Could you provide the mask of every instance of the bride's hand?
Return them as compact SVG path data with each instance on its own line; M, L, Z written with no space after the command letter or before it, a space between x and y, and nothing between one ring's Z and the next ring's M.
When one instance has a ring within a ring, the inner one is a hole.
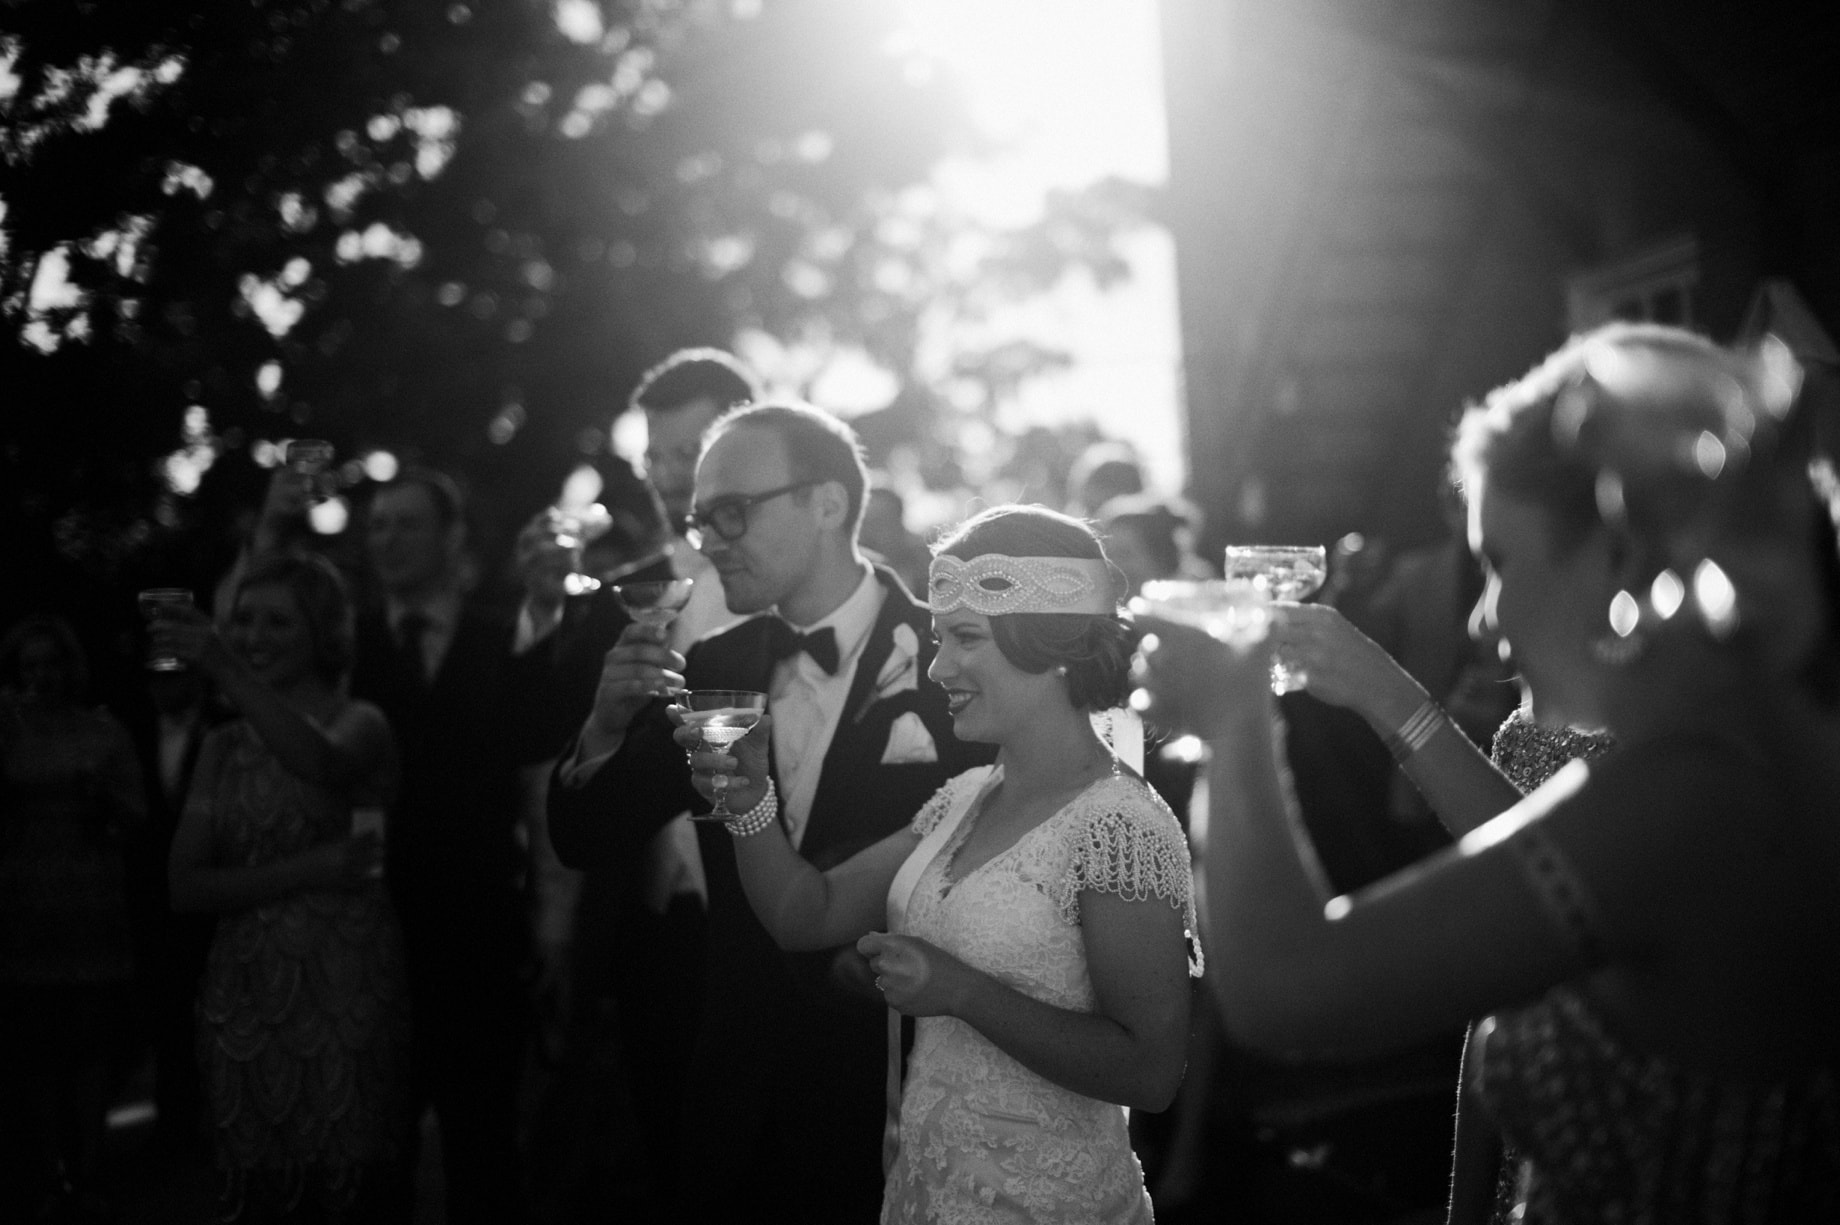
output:
M772 721L770 715L763 715L745 737L724 749L704 746L699 728L683 721L683 708L673 705L667 708L667 717L677 726L672 738L686 751L693 788L712 804L717 793L712 781L717 774L726 776L726 804L733 814L746 814L764 798L770 775L768 760Z
M911 1016L956 1015L957 1007L978 972L923 939L873 931L857 940L857 949L867 959L876 976L876 985L889 1005Z

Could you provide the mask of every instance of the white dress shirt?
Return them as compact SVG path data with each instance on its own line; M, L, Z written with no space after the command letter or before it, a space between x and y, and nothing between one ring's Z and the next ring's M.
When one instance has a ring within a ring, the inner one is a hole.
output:
M815 623L793 627L804 634L829 626L836 636L840 660L835 675L828 675L803 651L776 664L769 690L769 711L773 719L771 731L780 787L780 814L795 849L802 841L821 774L824 757L842 717L856 667L881 610L885 592L872 570L866 569L856 589L835 611Z

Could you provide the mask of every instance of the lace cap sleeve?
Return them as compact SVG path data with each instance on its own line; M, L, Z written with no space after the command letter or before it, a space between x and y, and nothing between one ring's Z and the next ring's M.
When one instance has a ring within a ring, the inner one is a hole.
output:
M1069 869L1054 900L1066 922L1079 924L1079 894L1087 889L1114 894L1132 902L1157 898L1181 910L1191 951L1190 974L1199 977L1204 965L1194 904L1193 873L1189 846L1176 818L1159 796L1140 780L1121 777L1082 796L1081 810L1072 832L1074 843Z
M923 805L910 824L912 831L923 839L961 802L968 800L986 780L993 768L985 766L972 769L948 779Z

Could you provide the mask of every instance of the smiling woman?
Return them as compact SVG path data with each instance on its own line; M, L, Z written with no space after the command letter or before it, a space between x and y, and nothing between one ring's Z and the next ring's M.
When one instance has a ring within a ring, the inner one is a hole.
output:
M242 716L207 737L168 862L174 909L218 915L200 990L198 1047L225 1199L243 1221L286 1215L305 1198L362 1217L389 1185L386 1177L407 1136L408 1000L400 930L383 885L381 833L355 828L356 809L382 807L393 797L397 774L394 740L381 710L343 693L352 653L352 610L339 574L320 557L277 557L255 564L237 590L227 648L206 616L190 609L166 615L155 627L156 644L203 670Z

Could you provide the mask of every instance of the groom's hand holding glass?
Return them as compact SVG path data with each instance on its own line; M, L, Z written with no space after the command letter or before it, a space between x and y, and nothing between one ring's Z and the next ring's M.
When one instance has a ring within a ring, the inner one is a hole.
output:
M591 714L583 730L581 748L584 757L592 757L615 748L641 709L655 696L672 694L684 688L684 657L668 646L669 627L645 625L636 621L629 625L605 656Z

